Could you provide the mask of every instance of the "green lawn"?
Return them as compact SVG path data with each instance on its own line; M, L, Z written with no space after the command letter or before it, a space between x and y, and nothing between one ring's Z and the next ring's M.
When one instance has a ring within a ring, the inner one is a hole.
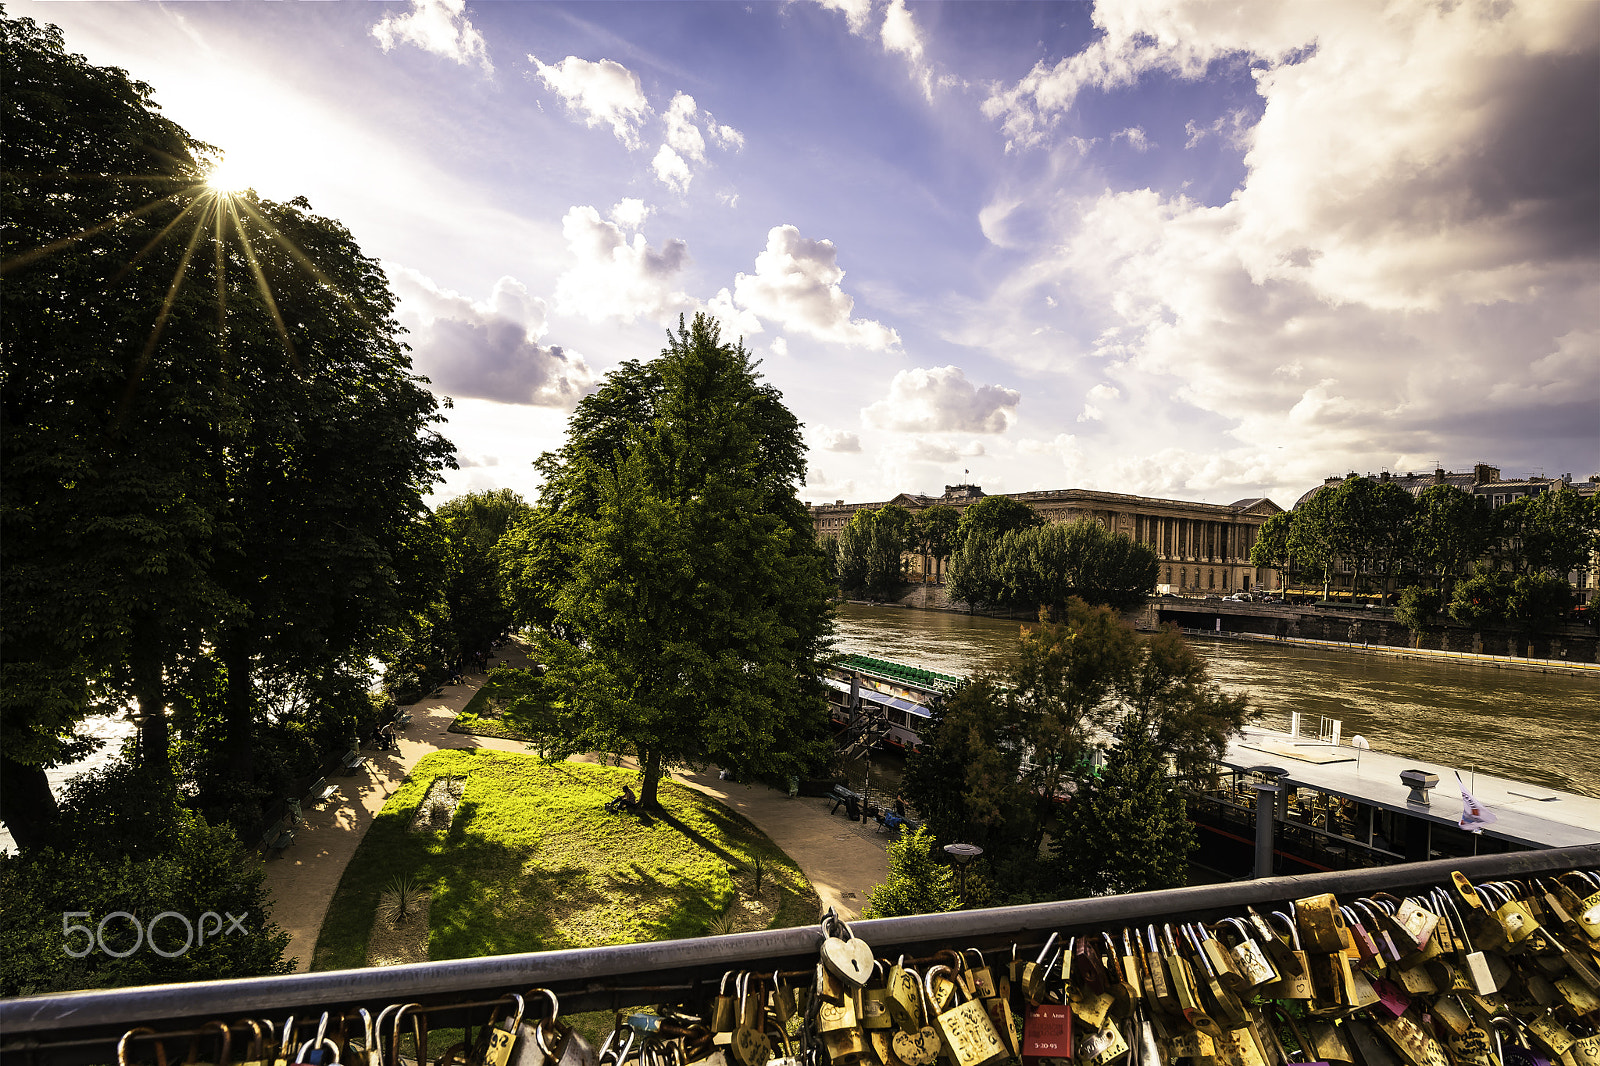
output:
M312 970L364 967L373 918L381 889L395 874L408 873L434 891L430 914L429 954L435 960L698 936L736 900L736 885L729 866L738 867L738 884L748 887L755 858L761 858L767 880L781 892L773 927L813 924L819 909L815 891L787 855L740 815L691 790L663 781L659 791L665 811L646 825L637 817L605 814L603 804L638 779L636 771L576 763L545 764L535 756L466 749L425 756L380 812L347 868L329 908L315 949ZM412 817L429 784L438 776L465 777L465 791L448 833L410 832Z
M532 679L531 671L520 668L497 667L489 671L486 681L473 696L449 728L453 732L515 740L529 740L526 736L508 725L499 715L514 700L529 693Z

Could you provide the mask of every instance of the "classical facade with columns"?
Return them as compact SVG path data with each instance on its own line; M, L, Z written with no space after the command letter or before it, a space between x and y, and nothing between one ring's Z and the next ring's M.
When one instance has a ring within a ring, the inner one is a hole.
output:
M1154 548L1159 563L1158 590L1184 594L1226 593L1283 587L1278 571L1251 567L1249 556L1262 523L1283 510L1267 498L1244 499L1227 505L1170 500L1082 489L1057 489L1002 494L1029 505L1048 522L1070 522L1084 516ZM817 537L837 536L858 510L875 510L891 503L915 512L934 506L949 506L960 510L986 495L978 485L946 486L943 496L903 493L888 501L810 505ZM912 556L910 580L935 583L943 580L945 561Z

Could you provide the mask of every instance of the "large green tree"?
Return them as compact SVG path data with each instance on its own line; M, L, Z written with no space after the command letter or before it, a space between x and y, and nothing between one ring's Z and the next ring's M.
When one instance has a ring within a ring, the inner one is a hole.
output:
M1498 557L1516 574L1547 574L1564 578L1571 572L1585 568L1595 548L1594 505L1570 489L1556 488L1536 495L1524 496L1495 511L1495 534L1499 541Z
M905 508L890 504L873 511L859 510L838 536L836 564L840 587L850 590L862 590L878 596L892 597L900 592L905 580L905 554L916 546L913 516Z
M1483 557L1490 543L1493 523L1491 512L1483 499L1452 485L1432 485L1420 493L1412 524L1413 554L1419 566L1437 577L1439 593L1448 601L1453 584L1467 573L1472 563Z
M540 460L548 480L541 506L563 517L545 529L567 538L570 573L554 587L554 618L538 639L547 673L527 708L532 732L553 737L547 755L585 749L636 753L642 770L641 802L655 804L657 783L672 764L712 762L745 774L807 772L826 753L826 705L820 679L831 627L824 563L807 510L794 494L804 475L804 450L799 425L772 386L764 385L743 345L724 343L714 319L700 315L671 334L661 357L647 366L629 364L577 407L563 450Z
M1044 524L1044 518L1027 504L1007 496L988 496L978 500L962 510L957 527L956 540L963 543L974 535L997 539L1006 533L1035 527Z
M1055 523L1010 530L996 537L977 530L960 545L952 558L949 582L951 596L979 606L993 605L1031 610L1044 606L1061 615L1072 598L1128 609L1142 603L1153 589L1159 571L1154 548L1108 529L1086 516L1069 523Z
M924 557L925 563L930 560L937 564L947 559L955 547L960 519L960 512L955 508L943 505L934 505L915 513L914 538L916 550Z

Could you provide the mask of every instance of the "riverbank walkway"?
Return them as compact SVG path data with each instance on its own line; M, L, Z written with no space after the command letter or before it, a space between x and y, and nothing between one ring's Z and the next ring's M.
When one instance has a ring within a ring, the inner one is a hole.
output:
M449 727L487 678L475 673L410 707L413 722L397 734L398 751L363 751L369 767L347 777L329 778L340 790L331 801L305 811L305 822L281 857L267 862L265 886L272 900L272 919L291 936L286 956L295 959L298 972L309 972L314 949L329 903L361 840L386 802L420 758L435 751L479 748L520 754L529 750L523 742L449 732ZM832 801L818 798L794 798L761 784L745 785L719 779L717 772L673 774L672 780L703 793L745 816L794 860L820 894L823 909L833 905L844 917L856 917L871 889L888 878L887 840L873 823L853 823L828 813ZM530 666L526 648L514 640L501 646L497 654L512 666ZM596 761L592 756L577 756L574 761Z
M1600 664L1565 660L1542 659L1373 644L1362 644L1306 638L1201 629L1182 628L1181 632L1187 637L1237 640L1249 642L1333 649L1398 658L1460 663L1485 667L1578 675L1600 676Z

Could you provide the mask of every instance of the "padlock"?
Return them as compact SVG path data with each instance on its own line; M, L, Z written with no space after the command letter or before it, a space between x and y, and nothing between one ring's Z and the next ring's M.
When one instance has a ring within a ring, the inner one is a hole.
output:
M1471 939L1467 935L1464 922L1452 899L1442 896L1447 906L1449 915L1454 919L1452 934L1464 947L1464 952L1460 956L1464 974L1470 983L1473 991L1480 995L1493 994L1499 987L1491 970L1488 959L1483 952L1474 949Z
M1501 905L1495 912L1495 918L1499 922L1508 943L1514 945L1521 944L1541 929L1540 925L1527 902L1514 896L1510 891L1500 886L1487 886L1501 897Z
M325 1011L321 1014L315 1036L301 1044L292 1061L299 1064L309 1064L309 1066L326 1066L339 1062L339 1049L336 1043L327 1037L327 1028L329 1020L329 1012Z
M1138 1002L1129 1021L1130 1031L1129 1035L1130 1051L1129 1066L1169 1066L1170 1058L1167 1049L1170 1043L1158 1030L1146 1002ZM1272 1063L1268 1066L1281 1066L1281 1063Z
M1303 958L1295 954L1295 949L1290 938L1280 934L1273 926L1268 917L1263 915L1252 906L1246 906L1250 923L1267 954L1280 974L1284 976L1296 976L1305 974ZM1292 921L1283 917L1291 932L1297 937Z
M1407 1014L1402 1013L1390 1016L1374 1015L1371 1020L1390 1045L1395 1050L1412 1066L1449 1066L1448 1060L1438 1042Z
M888 996L887 1005L891 1021L903 1032L910 1034L916 1033L924 1023L921 1007L920 985L914 973L906 970L903 965L904 959L903 955L899 962L889 970L885 980Z
M741 976L739 984L738 1022L734 1031L731 1046L733 1057L744 1066L766 1066L772 1055L772 1048L766 1033L766 1017L762 993L758 984L755 993L750 988L753 975L747 973ZM821 1004L819 1019L827 1016L830 1011L842 1010L848 1012L850 1027L854 1027L854 998L846 994L843 1007L825 1002Z
M1463 1032L1452 1036L1449 1042L1451 1053L1459 1066L1501 1066L1500 1060L1496 1052L1493 1040L1487 1030L1475 1024Z
M1371 900L1357 899L1351 908L1364 916L1364 924L1373 938L1379 955L1382 959L1384 967L1398 965L1406 958L1421 955L1404 931L1396 926L1392 917L1381 904Z
M1100 1027L1080 1032L1076 1040L1075 1057L1080 1066L1106 1066L1129 1053L1129 1046L1115 1021L1108 1018Z
M884 960L875 960L873 977L859 995L859 1024L866 1030L882 1029L887 1030L894 1025L889 1010L889 993L885 981L887 969ZM787 1019L778 1011L778 1021L781 1028L787 1025Z
M1308 952L1324 953L1343 952L1351 946L1349 931L1334 894L1325 893L1293 901L1290 912L1297 924Z
M1225 945L1213 937L1210 931L1203 923L1195 922L1189 926L1202 952L1209 963L1209 972L1214 973L1221 985L1235 994L1240 993L1253 986L1253 982L1240 972L1232 954Z
M1577 1041L1577 1037L1550 1013L1541 1013L1527 1020L1526 1025L1527 1033L1541 1042L1554 1055L1558 1056L1566 1052Z
M1120 959L1124 981L1130 990L1129 994L1136 1001L1143 1001L1153 999L1153 991L1150 980L1144 972L1143 954L1135 945L1135 939L1131 930L1125 926L1121 933L1121 948Z
M1029 1009L1024 1025L1022 1055L1026 1058L1070 1059L1074 1055L1073 1034L1073 1014L1069 1007L1053 1004L1043 1004Z
M1216 940L1230 951L1236 970L1246 981L1245 987L1257 989L1280 980L1280 974L1261 945L1252 934L1250 926L1241 918L1224 918L1214 926L1213 931Z
M1053 931L1033 962L1024 963L1020 969L1020 986L1028 1002L1035 1005L1045 1002L1047 977L1054 967L1054 957L1052 953L1059 939L1059 933Z
M1148 925L1142 944L1145 961L1144 977L1149 981L1150 997L1157 1009L1170 1017L1181 1017L1181 1007L1174 992L1165 967L1154 925Z
M1361 920L1361 915L1350 907L1341 906L1338 911L1344 919L1349 936L1350 945L1345 950L1346 955L1354 966L1369 966L1380 969L1386 964L1380 955L1377 941L1373 934Z
M958 992L957 1001L952 1007L935 1018L935 1026L944 1047L948 1049L953 1066L984 1066L1002 1061L1008 1054L1001 1039L983 1008L976 1000L963 1000ZM924 979L924 988L930 1003L933 995L933 981L945 967L935 966L930 968Z
M981 951L976 948L970 948L963 952L964 957L976 955L977 965L972 967L969 963L966 971L970 976L973 992L978 998L985 999L997 998L998 992L993 972L987 964Z
M815 966L815 976L811 993L823 1001L837 1005L843 1002L853 987L828 968L820 958Z
M1179 952L1170 925L1165 925L1162 930L1166 949L1163 959L1184 1019L1188 1024L1216 1040L1221 1034L1221 1026L1202 1007L1194 977L1188 962Z
M1184 1026L1181 1031L1172 1035L1173 1057L1177 1060L1186 1062L1191 1066L1220 1066L1220 1060L1214 1040L1203 1032Z
M940 1036L932 1023L933 1015L932 1006L927 997L925 982L917 981L916 988L918 1003L918 1016L924 1020L914 1032L896 1031L891 1038L890 1045L893 1056L906 1066L929 1066L944 1050Z
M490 1021L480 1034L480 1045L475 1054L475 1061L487 1066L508 1066L512 1049L521 1030L525 1006L523 997L513 992L502 997L491 1010ZM496 1007L504 1003L512 1008L507 1018L501 1021L495 1021Z
M1315 1055L1320 1059L1330 1063L1354 1063L1356 1059L1355 1054L1342 1029L1329 1021L1321 1019L1308 1019L1305 1028L1306 1034L1312 1043Z
M1259 989L1260 996L1267 999L1310 1001L1316 998L1315 988L1309 969L1309 956L1302 949L1297 925L1290 916L1283 912L1273 911L1269 919L1276 919L1283 929L1287 942L1287 956L1279 965L1280 980Z
M1433 932L1439 921L1439 916L1430 910L1417 897L1408 897L1401 902L1395 916L1395 921L1409 934L1419 950L1425 950L1433 938Z
M252 1033L244 1056L236 1066L273 1066L274 1061L268 1049L268 1041L273 1030L271 1022L267 1020L265 1032L261 1023L251 1018L244 1018L235 1023L248 1028ZM362 1014L367 1023L365 1040L362 1051L366 1066L381 1066L381 1058L375 1048L370 1016L363 1008Z
M534 988L528 994L528 998L541 997L549 1001L550 1008L549 1017L541 1019L531 1026L525 1022L513 1050L513 1066L524 1061L516 1054L519 1049L528 1047L542 1058L542 1066L597 1066L598 1054L585 1037L571 1026L561 1022L559 1000L554 992L545 988ZM541 1066L541 1063L532 1061L530 1055L529 1066ZM634 1039L630 1031L629 1040Z
M1442 995L1435 998L1430 1006L1432 1015L1450 1029L1455 1035L1465 1034L1473 1025L1472 1018L1457 998L1447 995Z
M957 953L948 949L934 953L931 965L940 965L948 969L949 974L940 974L933 982L932 1012L936 1014L941 1013L953 1003L958 986L966 991L966 986L960 979L961 960ZM972 998L970 990L966 998Z
M1517 1019L1503 1015L1492 1018L1490 1022L1495 1041L1497 1058L1506 1066L1552 1066L1549 1059L1533 1051L1528 1045L1520 1023ZM1504 1039L1505 1033L1510 1033L1513 1039L1508 1044Z
M144 1034L158 1035L155 1029L147 1027L138 1027L126 1031L118 1041L117 1052L119 1066L130 1066L128 1055L128 1042L137 1035ZM155 1043L158 1066L168 1066L168 1061L163 1042L158 1038Z
M713 1000L710 1012L710 1027L714 1033L731 1035L737 1023L737 999L729 987L730 980L737 982L737 976L734 971L728 971L723 976L719 984L718 993Z
M1600 1066L1600 1035L1587 1035L1579 1038L1568 1053L1577 1066Z
M1577 1015L1584 1015L1600 1011L1600 995L1577 977L1569 976L1556 979L1553 983L1558 994Z
M1227 988L1203 945L1203 941L1198 930L1199 923L1191 923L1180 926L1197 960L1204 978L1201 1000L1206 1007L1206 1011L1226 1033L1245 1025L1246 1016L1242 1005L1236 995Z
M820 949L822 961L826 969L854 988L863 988L871 974L874 960L873 952L868 944L854 935L847 924L838 918L831 908L821 923L824 939Z

